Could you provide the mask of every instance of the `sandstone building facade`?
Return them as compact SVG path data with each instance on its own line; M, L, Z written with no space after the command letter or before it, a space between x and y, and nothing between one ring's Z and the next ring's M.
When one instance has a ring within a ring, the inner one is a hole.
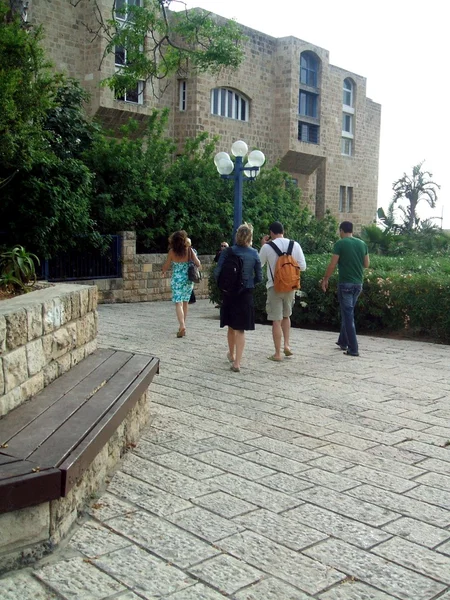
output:
M278 163L302 189L303 199L319 218L328 210L339 220L352 220L358 228L374 221L377 204L378 168L381 107L366 96L366 78L329 63L329 51L294 37L276 38L245 27L245 59L237 72L225 71L218 76L204 75L188 75L182 78L173 77L163 95L156 99L150 86L140 84L120 99L116 99L109 88L100 86L100 81L126 63L126 53L120 47L102 60L106 42L88 31L87 25L94 29L96 22L90 0L31 0L28 19L32 23L43 23L46 49L56 68L80 80L91 95L90 112L100 118L110 127L126 122L131 115L143 122L153 108L170 107L169 135L182 144L185 139L203 131L221 136L217 151L229 151L232 143L242 138L251 149L255 147L265 153L268 165ZM111 18L113 14L112 0L98 0L97 5L104 16ZM116 0L122 4L140 0Z

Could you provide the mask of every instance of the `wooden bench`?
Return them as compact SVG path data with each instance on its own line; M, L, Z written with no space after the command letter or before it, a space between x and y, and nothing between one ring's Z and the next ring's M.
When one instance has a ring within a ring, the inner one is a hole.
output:
M0 419L0 513L9 512L65 497L76 484L140 398L145 393L155 374L159 372L159 359L151 356L119 351L102 349L97 351L51 383L39 394Z

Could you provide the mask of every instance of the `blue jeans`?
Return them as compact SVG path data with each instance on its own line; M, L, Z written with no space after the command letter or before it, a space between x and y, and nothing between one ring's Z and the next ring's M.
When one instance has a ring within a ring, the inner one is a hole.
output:
M356 336L356 330L354 320L354 310L359 296L362 290L362 284L346 283L340 283L338 286L338 297L340 305L341 317L341 327L338 342L339 346L347 347L349 354L358 354L358 344Z

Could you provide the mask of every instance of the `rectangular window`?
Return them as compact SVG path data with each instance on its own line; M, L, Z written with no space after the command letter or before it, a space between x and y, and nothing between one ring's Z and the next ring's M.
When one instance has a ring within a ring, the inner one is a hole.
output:
M344 155L348 156L352 156L353 146L353 140L350 138L343 137L341 140L341 153Z
M137 104L143 104L144 88L144 82L139 80L135 87L127 89L122 95L116 95L116 100Z
M185 80L181 80L180 82L179 80L179 110L182 111L186 111L187 107L187 83Z
M347 187L346 207L346 212L349 213L353 212L353 188L351 187Z
M353 213L353 187L340 186L339 195L339 212Z
M300 141L312 143L317 144L319 143L319 126L307 123L299 122L298 131L298 138Z
M346 194L346 190L345 186L340 186L339 199L339 212L344 212L345 200Z
M312 87L317 87L317 74L315 69L309 68L303 65L300 70L300 83Z
M299 114L305 116L317 118L317 95L306 92L300 90L299 95Z
M353 134L353 116L349 114L345 113L343 113L343 119L342 128L343 132L345 132L349 134Z
M140 7L142 4L141 0L115 0L115 6L114 4L115 13L115 17L117 20L133 22L132 16L128 14L128 7L134 7L132 6Z

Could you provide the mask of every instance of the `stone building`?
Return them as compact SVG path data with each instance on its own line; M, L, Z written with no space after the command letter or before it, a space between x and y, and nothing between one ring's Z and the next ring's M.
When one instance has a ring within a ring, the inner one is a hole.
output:
M29 22L44 24L46 48L56 68L78 79L91 94L90 113L99 117L110 127L126 122L131 115L143 122L154 107L170 107L169 135L182 144L185 139L203 131L220 135L218 150L229 151L233 140L244 139L249 147L263 150L269 165L279 163L302 189L303 198L318 217L322 217L327 209L339 220L352 220L357 227L374 221L377 205L378 169L381 107L366 96L366 78L330 64L329 51L294 37L276 38L245 27L245 59L238 71L224 71L219 76L195 75L171 79L163 95L156 99L150 88L142 83L118 100L109 88L100 86L100 81L126 63L126 52L120 48L102 59L106 43L100 36L95 37L85 26L96 27L92 1L86 0L30 0ZM105 16L112 16L112 0L98 0L96 4ZM118 0L122 5L140 0Z

